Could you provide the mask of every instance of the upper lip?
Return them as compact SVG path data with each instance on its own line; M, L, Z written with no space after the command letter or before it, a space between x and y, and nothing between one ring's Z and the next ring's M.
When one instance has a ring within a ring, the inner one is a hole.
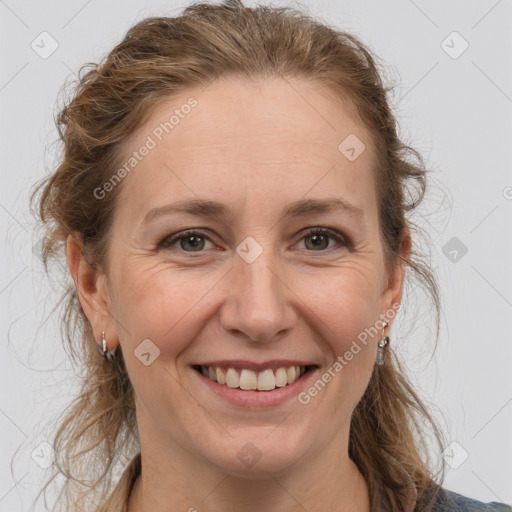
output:
M218 360L214 361L197 363L192 366L222 367L228 367L236 369L247 369L259 372L268 369L276 369L282 367L301 366L319 366L310 361L284 360L278 360L274 359L260 363L246 360Z

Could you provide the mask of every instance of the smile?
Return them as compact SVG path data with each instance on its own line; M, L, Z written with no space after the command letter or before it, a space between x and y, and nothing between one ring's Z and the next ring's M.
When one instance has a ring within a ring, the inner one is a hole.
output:
M213 366L195 365L194 369L212 381L224 386L234 389L265 391L271 391L275 389L287 386L292 384L305 374L313 366L297 366L281 367L273 369L269 368L258 372L245 368L224 368Z

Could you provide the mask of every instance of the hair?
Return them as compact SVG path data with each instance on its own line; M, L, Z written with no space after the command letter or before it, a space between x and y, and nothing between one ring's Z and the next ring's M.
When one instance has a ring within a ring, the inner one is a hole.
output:
M44 230L42 257L47 274L49 262L62 257L69 233L77 235L89 265L108 273L108 237L121 184L100 200L93 192L111 179L120 164L120 148L125 139L147 120L156 106L193 87L205 86L220 77L300 79L313 81L350 101L353 111L371 135L376 158L375 173L380 229L387 271L399 262L405 231L421 232L408 218L425 197L427 173L421 154L401 140L388 97L392 87L384 86L376 57L358 37L330 26L295 8L262 6L247 8L238 1L230 0L218 5L195 3L175 17L149 17L133 25L122 40L99 64L87 63L81 67L70 99L61 107L55 120L62 149L55 170L36 186L31 197ZM121 349L117 349L111 365L99 353L92 329L79 301L76 286L64 270L65 290L62 297L61 330L72 360L80 372L80 393L62 413L53 441L56 457L54 479L58 474L65 477L60 498L66 510L89 510L93 504L107 503L116 467L136 453L139 446L133 388L127 373ZM383 366L375 365L370 381L352 416L348 452L367 482L373 508L379 499L392 511L410 511L411 499L416 511L431 510L445 472L444 463L436 473L429 455L433 450L426 437L428 424L441 453L445 444L442 432L424 402L420 399L393 349L389 348ZM406 280L416 280L431 299L431 313L435 318L437 344L439 331L440 301L436 278L425 254L419 251L415 237L407 260Z

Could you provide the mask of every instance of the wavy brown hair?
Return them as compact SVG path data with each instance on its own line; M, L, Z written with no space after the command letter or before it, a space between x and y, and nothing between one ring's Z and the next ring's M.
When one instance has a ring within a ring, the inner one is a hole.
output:
M248 9L239 1L230 0L221 5L193 4L176 17L148 17L132 27L121 42L99 63L82 65L70 99L60 108L56 122L62 150L56 169L36 186L31 198L45 232L41 251L47 273L49 262L62 257L68 234L78 233L89 264L108 273L107 240L121 183L103 199L96 198L94 191L109 180L120 164L119 149L128 136L144 123L159 103L196 86L206 86L218 77L230 75L248 78L301 78L325 86L351 103L354 114L370 132L376 157L375 175L379 206L379 218L387 270L395 268L407 227L413 234L413 248L407 260L407 284L416 280L431 299L437 341L439 329L439 293L428 258L417 251L417 230L409 217L425 196L427 170L420 154L400 139L388 96L393 87L384 85L375 56L360 39L316 19L296 8L260 6ZM70 276L66 274L61 326L67 349L80 374L81 391L58 420L53 445L56 453L55 474L66 477L56 506L61 502L67 511L104 510L117 472L139 449L133 388L119 346L112 366L101 356ZM422 399L418 396L395 352L390 347L383 366L376 365L365 393L353 412L348 451L368 484L373 511L381 501L392 511L429 511L444 477L444 462L436 472L429 453L440 454L445 444L442 433ZM427 436L427 426L437 445L435 451Z

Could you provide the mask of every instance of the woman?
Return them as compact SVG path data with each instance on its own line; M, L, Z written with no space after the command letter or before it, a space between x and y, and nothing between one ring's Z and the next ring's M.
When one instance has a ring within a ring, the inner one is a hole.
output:
M55 435L56 467L66 478L62 495L63 510L144 511L372 511L483 510L484 504L441 488L444 466L435 474L421 454L427 448L420 425L430 422L441 450L445 445L439 429L406 378L390 346L389 332L400 305L407 267L430 292L438 319L438 298L432 270L417 255L406 213L419 205L425 191L425 172L420 155L399 140L384 88L371 54L356 37L324 26L297 11L275 8L246 8L239 2L229 1L220 6L195 4L177 18L149 18L135 25L100 65L83 73L73 99L62 110L57 121L64 145L63 162L43 186L39 215L48 226L44 261L64 248L71 277L65 319L68 334L84 372L83 389ZM486 510L512 510L504 504L491 503ZM125 469L120 481L113 476L119 467Z

